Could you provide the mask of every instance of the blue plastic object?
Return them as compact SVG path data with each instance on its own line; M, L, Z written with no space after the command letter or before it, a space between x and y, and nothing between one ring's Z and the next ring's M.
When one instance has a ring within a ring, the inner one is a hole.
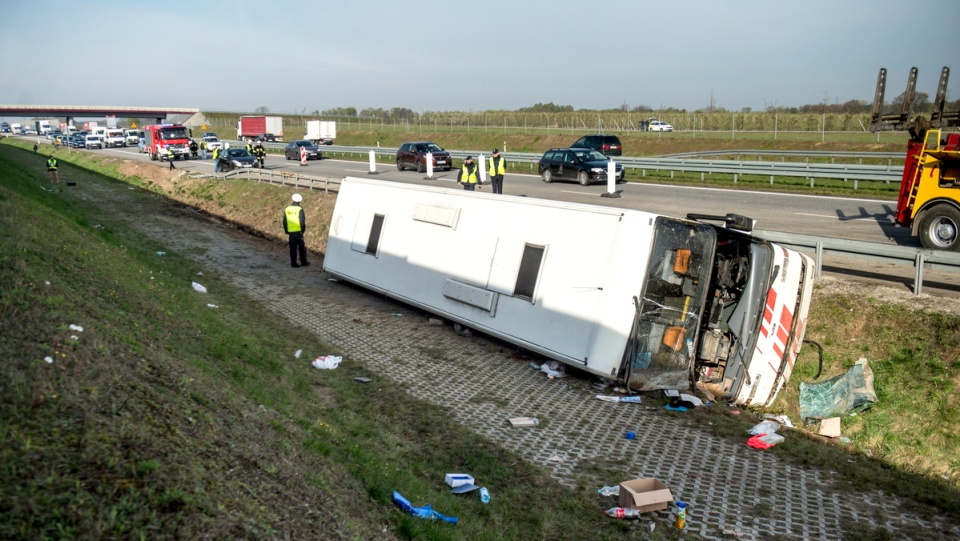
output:
M413 516L418 518L430 520L439 520L451 523L458 523L458 518L443 515L433 509L429 504L422 507L415 507L397 491L393 491L392 498L393 502L397 505L404 511Z

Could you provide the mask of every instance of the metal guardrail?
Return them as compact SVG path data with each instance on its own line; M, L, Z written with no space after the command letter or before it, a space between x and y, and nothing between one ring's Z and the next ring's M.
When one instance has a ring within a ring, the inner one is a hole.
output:
M671 154L659 156L666 158L697 158L707 156L737 156L738 161L740 156L781 156L781 162L783 157L830 158L833 164L837 158L859 159L862 164L862 159L889 160L887 161L898 160L902 163L905 157L905 152L861 152L839 151L804 151L774 150L713 150Z
M960 272L960 253L935 251L899 246L893 246L854 240L763 230L755 230L754 236L813 254L815 258L817 278L821 275L824 257L828 255L913 266L915 270L913 291L916 296L922 292L924 269L939 270L951 272Z
M289 185L299 189L321 189L326 193L330 193L332 186L340 186L340 180L303 174L296 171L286 171L255 168L244 168L222 173L191 175L195 178L204 177L220 179L237 178L243 178L260 182L267 182L284 186Z
M900 182L902 175L902 165L821 164L814 163L717 160L705 160L664 157L616 157L615 161L627 168L640 170L643 177L648 170L659 171L671 171L671 178L674 172L699 172L702 180L706 174L731 174L735 184L741 175L766 176L773 185L776 177L807 178L812 188L817 178L853 181L853 188L858 190L860 181ZM393 162L397 148L353 146L330 146L321 148L325 152L367 155L372 149L378 158L385 158ZM502 154L508 162L529 164L532 168L543 154L504 152ZM454 159L462 159L469 155L476 156L481 154L477 151L447 150ZM885 158L890 153L882 153Z

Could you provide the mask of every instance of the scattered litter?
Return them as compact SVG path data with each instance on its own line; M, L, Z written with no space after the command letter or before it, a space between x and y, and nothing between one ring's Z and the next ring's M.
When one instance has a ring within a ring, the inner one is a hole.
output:
M215 304L212 304L208 303L207 306L211 308L219 308L219 306Z
M449 473L445 475L445 483L449 485L452 488L456 488L463 485L473 484L475 480L473 477L468 474L462 473Z
M673 502L673 496L669 488L656 478L641 478L622 482L619 485L620 489L618 503L620 507L629 508L634 508L641 513L656 511L667 509L669 503Z
M678 390L670 389L665 389L663 392L665 396L673 398L675 397L679 398L680 394Z
M103 225L97 224L93 226L93 227L97 229L104 229Z
M162 256L166 255L166 252L162 251L157 251L156 254L158 256Z
M487 504L490 502L490 495L488 489L485 487L481 487L479 493L479 497L482 503Z
M48 281L44 281L45 285L49 286L50 285L52 284Z
M544 363L544 364L540 366L540 371L545 373L549 379L560 378L564 377L564 373L562 371L551 368L548 363Z
M760 449L769 449L784 441L784 437L773 432L772 434L762 434L756 435L748 439L747 445L753 448Z
M198 276L202 276L203 275L202 271L198 271L197 274Z
M202 285L196 282L192 282L192 285L193 289L199 292L203 293L207 293L207 289Z
M439 520L451 523L458 523L458 517L451 517L443 515L433 509L429 504L422 507L415 507L397 491L393 491L392 501L404 511L417 518L432 520Z
M775 433L780 428L780 424L775 421L766 420L759 423L750 429L747 430L748 433L752 435L769 434Z
M620 490L620 486L619 485L615 486L605 486L597 490L598 493L603 496L619 496Z
M54 360L51 356L47 356L45 357L44 358L44 362L45 360L48 364L52 364Z
M653 533L656 527L656 523L652 521L651 521L649 522L648 523L648 528L649 532Z
M819 435L831 438L837 438L841 436L841 419L838 417L833 417L820 422Z
M439 319L435 318L429 318L428 320L428 324L432 325L441 326L443 325L443 321Z
M520 417L516 418L509 418L508 420L513 427L530 427L539 425L539 420L535 417Z
M671 411L686 412L688 408L684 406L674 406L670 404L668 404L663 407L666 409Z
M741 412L739 410L735 409L731 410L730 409L730 413L734 415L739 415Z
M839 440L843 443L848 444L852 442L852 439L848 437L840 437Z
M469 484L461 485L450 490L449 492L455 494L462 494L471 492L480 488L480 487L474 484L470 483Z
M401 313L393 313L392 316L395 317L402 317L405 315Z
M801 382L800 387L800 415L802 420L813 419L823 419L837 416L850 415L868 408L879 400L874 392L873 373L866 358L862 358L845 373L822 382L813 384Z
M78 341L79 339L79 337L75 335L71 335L69 338L74 341Z
M342 361L342 357L329 355L319 357L313 361L312 360L312 364L315 368L322 369L335 369Z
M682 393L678 396L682 402L688 402L696 407L703 405L702 400L694 396L689 394Z
M622 397L605 395L598 395L595 397L599 400L610 402L635 403L641 403L641 398L639 395L625 396Z
M329 278L326 280L333 282L337 282L339 281L335 278Z
M620 507L614 507L603 511L606 515L614 518L625 519L636 519L640 518L640 511L634 508Z
M366 377L356 377L352 380L362 383L368 383L374 381L370 378Z
M553 462L562 463L564 459L562 457L558 456L553 456L548 459L548 460Z
M70 330L78 332L83 332L83 327L75 324L71 324L68 326L69 330Z
M295 351L294 356L297 359L299 359L302 353L302 350L299 349Z
M636 438L636 433L632 431L628 431L624 433L624 435L625 439L632 440Z
M772 415L774 414L764 414L763 418L777 421L782 425L791 428L795 426L790 419L786 414Z
M723 530L723 534L727 536L731 536L736 538L740 538L744 536L744 534L735 530L727 529L728 530Z

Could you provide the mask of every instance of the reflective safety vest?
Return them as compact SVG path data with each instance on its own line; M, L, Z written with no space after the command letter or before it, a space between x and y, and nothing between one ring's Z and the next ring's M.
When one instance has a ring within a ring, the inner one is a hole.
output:
M287 227L286 229L287 233L292 233L301 232L300 214L302 207L295 205L290 205L284 209Z
M58 162L56 158L50 157L47 161L47 166L49 171L56 171L58 167Z
M495 165L494 157L489 157L489 162L488 171L491 176L501 176L505 175L505 160L501 155L497 161L497 165Z
M461 178L460 182L464 184L476 184L478 181L478 167L474 166L471 172L465 163L462 167Z
M170 158L174 158L175 156L174 152L172 148L173 147L167 147L167 157Z
M222 150L218 147L215 147L213 151L213 158L215 159L219 159L221 151Z

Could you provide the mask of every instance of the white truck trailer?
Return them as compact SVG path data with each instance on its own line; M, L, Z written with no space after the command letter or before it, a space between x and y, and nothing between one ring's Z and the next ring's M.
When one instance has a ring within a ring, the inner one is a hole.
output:
M309 140L317 145L323 144L328 145L334 144L336 137L336 121L330 121L312 120L307 122L307 129L305 139Z
M717 398L745 405L769 406L790 376L803 340L813 283L814 263L808 256L729 227L638 211L348 177L342 181L330 227L323 269L340 278L588 372L617 379L638 390L689 389L692 384ZM749 230L752 220L730 214L726 224Z

